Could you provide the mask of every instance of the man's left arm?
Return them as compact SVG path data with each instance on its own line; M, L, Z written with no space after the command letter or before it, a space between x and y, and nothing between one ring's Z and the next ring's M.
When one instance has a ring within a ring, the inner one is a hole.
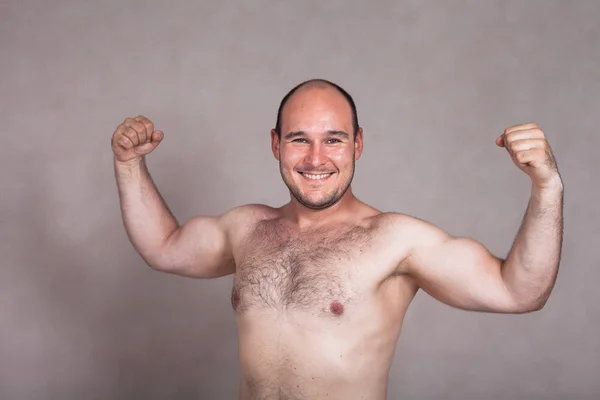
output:
M469 310L508 313L520 313L538 310L544 306L555 284L561 255L563 224L563 185L552 152L543 132L535 123L509 127L496 141L497 145L506 149L517 166L530 176L532 183L531 198L520 228L510 251L505 259L496 258L479 243L469 238L453 238L436 228L422 224L420 244L414 247L406 260L407 272L414 277L421 288L439 300L450 305Z

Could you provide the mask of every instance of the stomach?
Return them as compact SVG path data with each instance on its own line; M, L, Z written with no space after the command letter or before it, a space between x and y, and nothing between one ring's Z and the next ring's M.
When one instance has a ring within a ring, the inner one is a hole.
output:
M384 400L386 394L388 375L400 328L399 324L389 325L390 318L378 318L372 314L363 317L318 318L306 312L278 313L271 311L251 311L238 318L240 374L240 399L275 399L279 400L306 399L359 399Z

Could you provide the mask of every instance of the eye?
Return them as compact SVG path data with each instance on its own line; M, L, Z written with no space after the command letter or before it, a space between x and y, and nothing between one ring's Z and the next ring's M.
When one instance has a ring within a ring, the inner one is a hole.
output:
M302 141L306 142L306 139L298 138L299 139L295 139L291 142L298 142Z
M337 143L337 142L341 143L342 142L338 139L329 139L328 142L333 143Z

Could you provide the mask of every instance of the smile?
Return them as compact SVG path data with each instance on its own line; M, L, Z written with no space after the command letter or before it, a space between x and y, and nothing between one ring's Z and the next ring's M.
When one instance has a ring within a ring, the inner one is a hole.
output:
M334 173L318 174L314 174L304 173L300 172L301 175L306 179L310 181L323 181L329 178Z

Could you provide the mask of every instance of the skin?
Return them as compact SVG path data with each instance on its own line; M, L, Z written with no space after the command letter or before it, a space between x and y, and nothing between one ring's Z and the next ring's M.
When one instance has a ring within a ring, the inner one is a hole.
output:
M156 148L165 135L143 116L124 120L113 135L114 164L124 223L131 242L148 265L160 271L197 278L211 278L234 274L232 302L239 329L240 399L385 399L389 371L405 313L419 288L444 303L465 310L500 313L524 313L540 310L546 303L556 280L562 242L562 182L544 132L534 123L508 127L495 142L507 151L514 163L531 178L531 198L513 246L505 259L497 258L475 239L454 237L426 221L400 213L383 213L355 198L351 185L355 162L363 152L363 131L359 128L354 141L350 106L334 88L321 84L304 86L292 96L283 111L281 139L275 131L271 132L272 151L290 193L290 202L279 208L253 204L237 207L217 217L199 216L179 225L162 199L146 168L144 157ZM314 181L301 174L332 173L326 180Z

